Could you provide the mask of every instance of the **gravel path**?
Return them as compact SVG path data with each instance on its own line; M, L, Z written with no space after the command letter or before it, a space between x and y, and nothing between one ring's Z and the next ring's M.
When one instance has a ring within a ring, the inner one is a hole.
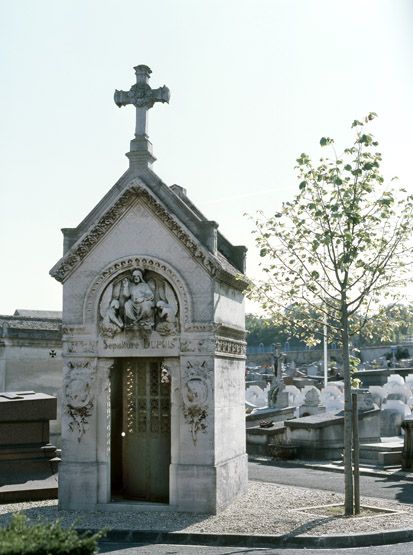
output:
M259 534L268 535L286 534L294 536L299 535L345 535L357 533L370 533L394 529L413 528L413 507L382 499L362 498L362 504L370 506L398 511L394 513L352 518L324 516L322 510L315 508L320 505L343 503L343 495L337 493L259 482L250 482L248 492L217 516L167 512L112 512L93 513L57 511L57 500L0 505L0 525L5 525L13 512L21 511L33 520L52 520L59 518L65 526L75 522L77 527L173 531L186 532Z

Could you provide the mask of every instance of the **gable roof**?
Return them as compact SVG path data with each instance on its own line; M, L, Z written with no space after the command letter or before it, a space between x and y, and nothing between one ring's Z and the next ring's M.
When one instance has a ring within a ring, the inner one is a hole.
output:
M208 237L218 227L214 222L210 222L189 202L185 203L186 196L181 187L173 186L175 190L168 187L160 181L147 185L142 177L134 177L126 183L122 182L125 176L122 176L121 180L112 188L77 228L63 231L65 235L65 253L49 273L59 281L64 282L100 240L124 213L135 199L140 198L162 222L173 232L210 275L230 283L238 289L244 289L248 283L245 277L241 277L244 267L245 247L234 247L221 235L217 237L218 250L214 252ZM156 197L152 189L156 188Z
M149 167L141 168L137 171L132 165L121 177L76 228L67 228L62 230L65 237L64 253L98 220L125 190L131 186L133 181L137 179L149 189L164 205L166 210L174 214L194 235L201 244L208 248L202 224L212 223L202 213L187 197L185 189L177 185L167 186ZM238 272L245 273L245 257L247 249L243 246L234 246L217 230L217 249ZM219 224L214 223L217 229Z

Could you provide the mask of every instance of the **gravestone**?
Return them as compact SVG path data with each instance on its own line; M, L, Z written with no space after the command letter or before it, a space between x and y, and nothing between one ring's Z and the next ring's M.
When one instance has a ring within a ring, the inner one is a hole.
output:
M401 435L401 426L403 421L407 416L411 415L411 411L406 404L399 400L386 399L386 402L382 404L380 415L380 429L382 437L392 437Z
M300 417L309 416L320 413L326 411L326 409L321 403L321 394L319 390L315 386L311 386L306 388L303 404L299 407L298 416Z
M0 392L0 486L7 484L23 483L29 480L45 479L53 474L55 470L51 462L56 456L56 447L49 443L50 438L49 429L50 420L56 419L56 398L47 394L30 391Z
M248 283L244 276L246 247L233 245L221 235L216 222L207 220L189 199L181 186L166 186L151 169L154 158L147 134L147 111L157 102L169 102L169 91L165 86L154 90L147 84L151 70L146 66L136 66L136 84L128 91L115 91L115 101L119 107L130 103L136 107L136 132L128 153L129 169L77 227L64 230L64 255L51 271L51 275L63 283L63 342L64 376L62 416L62 462L59 468L59 507L70 510L110 510L122 503L140 511L152 503L162 503L163 509L214 513L221 510L247 488L247 459L245 451L245 359L246 351L243 291Z

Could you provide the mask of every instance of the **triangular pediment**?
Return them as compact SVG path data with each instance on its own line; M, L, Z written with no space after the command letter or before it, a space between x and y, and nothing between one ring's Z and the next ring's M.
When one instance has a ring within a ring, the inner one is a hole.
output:
M130 183L107 208L101 215L81 236L67 251L64 255L50 271L50 275L59 281L63 283L82 262L95 247L116 224L136 201L142 202L158 220L172 232L197 261L211 276L229 279L237 282L238 289L245 285L243 280L236 279L239 273L219 252L216 256L208 251L188 228L174 215L164 205L139 179L134 179Z

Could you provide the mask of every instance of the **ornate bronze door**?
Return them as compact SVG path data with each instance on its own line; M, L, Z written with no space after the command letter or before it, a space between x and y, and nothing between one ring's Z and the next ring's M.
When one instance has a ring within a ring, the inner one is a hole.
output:
M123 431L122 435L123 495L126 498L155 502L169 502L170 431L170 383L161 383L161 364L159 360L153 359L130 359L123 362Z

